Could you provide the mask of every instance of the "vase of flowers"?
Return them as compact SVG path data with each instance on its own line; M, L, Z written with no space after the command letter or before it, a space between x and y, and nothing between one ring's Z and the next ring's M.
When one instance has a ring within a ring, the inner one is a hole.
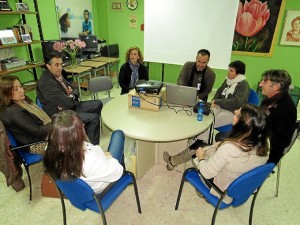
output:
M76 55L78 51L82 48L85 48L86 45L85 42L78 39L74 40L76 41L70 40L69 40L65 42L55 42L53 46L53 49L59 52L66 51L64 52L68 53L71 58L71 66L74 68L76 68L78 65L76 58Z

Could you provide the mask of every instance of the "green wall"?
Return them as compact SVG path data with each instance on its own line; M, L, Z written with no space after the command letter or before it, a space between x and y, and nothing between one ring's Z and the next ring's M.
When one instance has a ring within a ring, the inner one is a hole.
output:
M232 54L231 61L236 60L240 60L245 62L247 66L247 70L246 75L251 87L255 89L258 82L263 71L270 69L285 69L291 74L294 85L299 86L300 82L299 76L300 72L299 64L300 51L300 47L284 46L279 45L286 10L295 9L300 10L300 1L296 0L287 0L283 14L283 16L279 22L281 27L278 31L272 57L245 56ZM127 48L133 45L139 46L143 50L143 33L140 29L140 25L144 23L143 18L144 4L144 0L138 0L139 5L137 9L133 11L128 9L124 3L123 12L114 12L110 10L109 0L107 7L108 18L109 38L110 43L116 42L119 43L120 51L120 57L123 63L124 61L124 54ZM181 66L175 65L165 65L164 70L164 80L170 82L176 82ZM162 75L162 65L155 63L150 63L150 78L160 80ZM214 87L216 88L221 85L226 76L227 71L216 69L217 77ZM128 16L132 14L136 15L138 23L137 28L129 28Z
M143 44L144 34L140 28L144 21L144 0L139 0L137 10L129 10L126 6L126 0L122 0L123 4L123 10L119 12L111 11L111 0L92 0L93 5L94 23L95 34L100 38L106 40L108 44L119 43L120 57L121 63L124 63L125 51L132 46L139 46L143 51ZM299 67L300 47L286 46L279 45L279 40L281 36L282 28L286 11L291 9L296 10L300 10L300 1L296 0L287 0L282 18L280 21L280 28L277 34L276 42L274 48L272 57L245 56L232 54L231 60L241 60L245 62L247 66L247 70L246 75L251 87L256 88L257 82L259 82L261 73L268 69L286 69L291 75L293 80L293 84L298 86L300 85L299 72ZM44 36L45 40L58 39L59 35L55 7L55 0L38 0L39 8ZM164 80L168 82L176 82L181 66L177 65L170 65L166 64L164 67ZM158 63L150 63L150 78L160 80L162 75L162 65ZM227 71L216 69L217 78L214 87L217 88L223 81L226 76ZM137 17L137 28L129 28L129 18L132 14ZM10 21L16 20L17 16L10 16L0 21L1 28ZM42 58L41 51L41 46L34 46L34 51L39 60ZM31 79L33 76L25 72L20 73L23 80ZM29 25L35 24L35 16L27 16ZM25 50L17 49L18 53L21 57L27 54ZM37 27L33 25L34 33L34 37L38 37L37 31ZM31 1L27 1L32 9L33 7ZM15 1L9 0L13 6Z

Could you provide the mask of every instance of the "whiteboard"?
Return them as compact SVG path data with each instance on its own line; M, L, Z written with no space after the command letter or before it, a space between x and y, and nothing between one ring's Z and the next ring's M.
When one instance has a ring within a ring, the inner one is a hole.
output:
M234 33L235 23L239 0L160 0L145 0L144 11L144 20L145 24L144 35L144 57L146 62L153 62L182 65L187 61L195 61L196 55L198 50L203 48L207 49L211 52L211 56L209 64L211 68L227 69L230 61L233 37Z

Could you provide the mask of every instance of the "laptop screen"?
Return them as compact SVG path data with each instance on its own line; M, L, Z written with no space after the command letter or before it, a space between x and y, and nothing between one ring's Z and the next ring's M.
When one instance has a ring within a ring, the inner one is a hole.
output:
M194 87L183 86L170 84L166 84L166 100L168 104L172 104L188 106L194 106L197 102L197 89Z

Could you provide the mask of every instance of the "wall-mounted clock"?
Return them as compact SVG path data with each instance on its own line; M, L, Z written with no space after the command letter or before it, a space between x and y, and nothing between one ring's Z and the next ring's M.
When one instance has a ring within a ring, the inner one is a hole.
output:
M127 0L126 3L127 7L131 10L135 10L138 6L138 0Z

